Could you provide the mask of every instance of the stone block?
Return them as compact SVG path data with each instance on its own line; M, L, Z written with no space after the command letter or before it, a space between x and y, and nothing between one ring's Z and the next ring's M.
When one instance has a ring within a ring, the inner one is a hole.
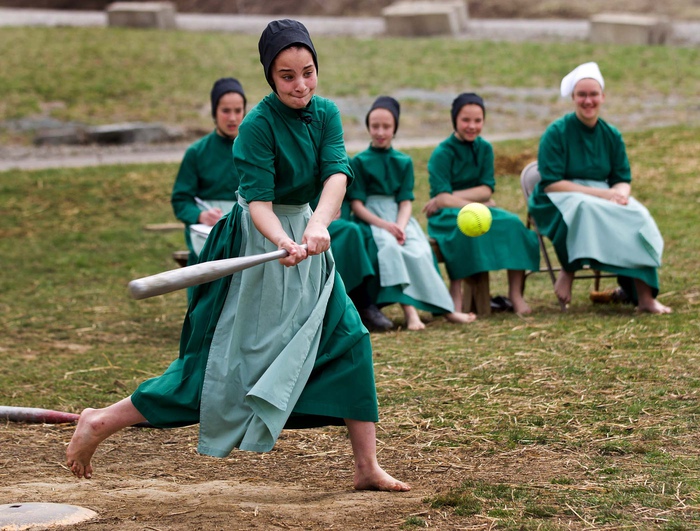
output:
M73 145L78 145L87 143L86 136L86 127L66 126L62 127L39 130L33 139L33 143L38 146Z
M462 0L409 1L405 0L395 3L383 9L382 13L385 23L387 34L393 36L420 36L443 35L456 35L466 31L468 18L467 4Z
M88 143L107 144L151 143L163 141L169 139L169 135L166 129L160 124L153 124L135 122L131 123L121 123L90 127L86 131L85 135Z
M590 24L589 41L595 43L605 43L625 45L661 45L666 43L670 38L672 31L672 26L666 17L619 13L601 13L591 17Z
M107 12L108 26L123 27L145 28L168 29L175 29L176 25L174 4L170 2L115 2L107 5Z

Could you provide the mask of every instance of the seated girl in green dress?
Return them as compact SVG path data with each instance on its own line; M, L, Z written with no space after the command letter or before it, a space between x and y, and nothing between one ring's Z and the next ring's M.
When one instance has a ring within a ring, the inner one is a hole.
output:
M435 264L429 243L417 220L411 216L412 208L414 179L413 164L410 157L393 149L392 142L399 125L400 105L393 97L381 96L375 101L367 115L366 124L371 137L371 143L368 149L356 155L351 162L356 180L347 192L355 216L364 222L371 245L370 252L375 251L378 268L378 274L375 301L380 306L400 302L405 315L408 330L420 330L426 328L416 309L444 315L451 322L470 323L477 316L456 311L443 280Z
M428 164L431 199L423 209L428 217L428 234L435 239L444 258L450 282L450 292L456 308L462 308L462 286L464 279L478 273L504 269L508 270L509 296L515 312L519 314L528 314L532 310L523 297L525 270L539 270L539 247L536 234L525 227L517 215L496 207L492 197L495 189L494 156L491 144L479 136L485 122L485 107L482 97L472 93L463 93L453 101L451 113L454 132L433 151ZM493 218L490 230L485 234L478 237L468 237L459 230L456 222L457 214L462 207L473 202L482 203L489 207Z
M240 183L233 162L232 148L245 113L246 105L246 98L241 84L235 78L221 78L215 82L211 90L211 111L215 126L215 130L189 146L184 155L172 190L171 203L175 216L185 224L185 240L190 252L188 265L195 263L211 228L226 213L230 210L236 200L236 191Z
M411 488L387 474L377 463L375 423L378 417L371 342L335 268L327 228L340 207L352 175L344 144L340 114L335 103L315 95L318 67L316 51L303 24L289 19L270 22L259 39L259 54L266 78L273 90L246 116L234 147L234 162L241 178L236 205L215 226L200 255L200 262L285 249L288 256L194 288L182 331L179 356L161 376L143 382L131 396L103 409L85 409L67 450L67 465L78 478L92 476L91 458L100 442L120 429L144 421L162 429L199 423L199 453L224 458L235 448L258 452L271 451L282 429L346 424L354 456L354 488L405 491ZM320 195L317 208L313 212L308 203Z
M575 111L551 123L540 140L538 167L541 178L529 200L529 209L541 233L551 239L562 268L555 284L555 294L565 304L569 304L575 271L587 264L592 268L618 274L618 281L625 292L638 306L638 310L653 313L670 313L671 309L656 300L659 285L657 269L661 264L664 240L648 210L630 195L631 173L624 142L618 130L599 117L605 99L603 78L597 63L589 62L579 66L562 79L561 97L571 97Z

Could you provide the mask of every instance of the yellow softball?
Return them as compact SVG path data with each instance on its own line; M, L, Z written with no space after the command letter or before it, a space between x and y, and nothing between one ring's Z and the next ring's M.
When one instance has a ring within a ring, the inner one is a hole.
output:
M457 225L461 232L470 237L477 237L483 235L490 229L492 222L492 216L490 210L484 205L480 203L469 203L460 210L457 217Z

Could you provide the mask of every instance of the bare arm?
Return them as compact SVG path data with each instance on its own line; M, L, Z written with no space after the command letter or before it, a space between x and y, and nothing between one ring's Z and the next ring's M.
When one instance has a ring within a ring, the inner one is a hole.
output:
M351 201L351 208L356 216L367 223L388 231L396 238L398 242L402 244L405 240L405 231L395 222L389 222L376 215L369 210L362 201L356 199Z
M337 173L329 177L324 183L323 189L317 206L308 223L302 239L302 243L306 243L308 247L308 254L313 255L322 253L326 251L330 248L330 236L328 232L328 227L332 221L336 218L341 206L346 191L347 183L347 176L341 173Z
M425 204L423 210L427 216L432 216L440 210L446 208L461 208L467 204L475 202L490 204L492 193L491 187L484 185L480 185L475 187L457 191L450 193L442 193L437 195Z
M583 185L566 180L561 180L547 186L544 191L547 193L554 192L577 192L586 194L608 200L621 205L627 205L631 188L629 183L623 182L618 183L609 188L596 188Z
M399 202L398 214L396 222L404 231L411 217L412 213L412 202L407 200Z

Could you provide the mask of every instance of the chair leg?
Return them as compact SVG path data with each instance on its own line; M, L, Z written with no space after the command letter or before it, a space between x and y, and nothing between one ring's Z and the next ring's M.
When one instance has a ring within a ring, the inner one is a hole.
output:
M464 283L463 290L463 312L474 312L480 315L489 315L491 311L490 282L488 271L469 276Z

